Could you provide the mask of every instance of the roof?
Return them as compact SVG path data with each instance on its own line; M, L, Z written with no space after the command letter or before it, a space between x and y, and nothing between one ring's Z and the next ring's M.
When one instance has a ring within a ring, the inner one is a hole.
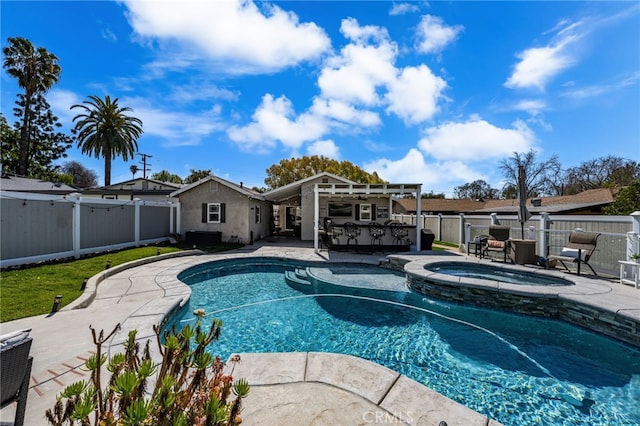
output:
M176 189L180 188L183 184L178 184L171 182L166 182L158 180L146 178L136 178L113 184L106 186L100 188L103 189L113 189L118 190L123 186L132 185L138 182L148 182L153 184L160 185L167 187L171 187L168 189Z
M260 193L250 188L244 187L242 184L238 185L234 183L216 176L208 176L190 184L186 185L170 194L171 197L176 197L183 193L187 192L207 182L214 181L229 188L247 196L254 199L264 200L263 194Z
M617 190L606 188L600 188L585 191L574 195L533 198L529 198L526 204L528 210L532 213L558 213L585 209L609 204L614 201ZM519 199L497 199L481 200L459 199L434 199L422 199L421 208L423 213L431 212L455 214L464 213L478 213L482 214L497 213L518 213ZM415 199L398 199L394 202L401 205L405 211L415 212ZM532 203L536 199L540 199L540 205L535 207Z
M0 189L4 191L35 192L36 193L63 194L78 192L78 189L63 183L60 183L11 175L2 175L0 179Z
M357 183L346 178L327 172L322 172L315 175L302 179L272 190L266 192L262 194L267 200L273 201L284 200L300 194L302 185L322 177L330 177L346 184L357 184Z

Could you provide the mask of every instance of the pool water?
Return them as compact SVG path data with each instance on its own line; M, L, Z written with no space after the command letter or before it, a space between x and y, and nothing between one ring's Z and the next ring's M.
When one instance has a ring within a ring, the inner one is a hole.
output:
M436 301L406 290L403 276L389 272L383 280L387 289L340 286L316 281L300 292L285 283L284 272L298 266L279 262L215 262L185 271L180 277L193 291L190 303L172 318L168 325L181 327L194 321L192 311L200 307L206 310L208 319L215 317L224 322L221 339L212 345L211 351L225 359L235 352L286 352L301 351L332 352L358 356L391 368L505 425L639 425L640 418L640 351L610 339L558 321L539 319ZM382 281L380 268L371 269L371 287ZM340 277L339 268L332 273Z
M460 277L484 279L512 284L525 285L559 286L574 285L571 281L562 278L523 271L514 270L491 265L487 265L468 262L438 262L425 265L425 269L438 273Z

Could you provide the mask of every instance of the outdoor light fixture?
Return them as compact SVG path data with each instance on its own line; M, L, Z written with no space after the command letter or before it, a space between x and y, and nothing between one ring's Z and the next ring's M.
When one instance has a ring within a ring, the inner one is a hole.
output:
M105 269L109 269L111 266L111 260L108 260L106 264L106 265Z
M61 295L56 295L54 299L54 302L52 308L51 313L54 313L58 311L63 296Z
M160 248L157 248L157 255L160 255L161 253L161 252Z
M84 291L86 287L88 280L89 279L85 277L80 288L81 291Z

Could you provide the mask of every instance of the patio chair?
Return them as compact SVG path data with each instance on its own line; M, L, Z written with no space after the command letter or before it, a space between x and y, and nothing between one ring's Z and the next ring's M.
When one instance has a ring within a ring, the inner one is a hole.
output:
M411 243L408 236L409 232L408 229L403 226L405 224L398 222L390 222L391 231L390 231L393 238L393 245L403 245L405 244L410 245Z
M0 409L16 401L17 405L14 420L14 426L22 426L24 422L33 357L29 356L32 339L29 335L29 330L23 330L16 332L7 334L0 337Z
M381 239L386 235L386 231L383 226L376 222L370 222L369 225L369 234L371 238L371 245L382 245L383 240Z
M595 250L597 245L597 240L600 234L595 232L573 231L569 234L569 239L567 245L563 247L559 255L553 255L549 256L549 260L557 260L562 264L567 271L570 271L566 263L576 263L576 274L580 276L581 264L584 264L590 268L593 274L597 276L597 274L593 268L589 263L589 261Z
M484 257L489 257L489 252L498 252L503 253L505 263L507 260L507 255L509 248L510 226L494 225L490 225L489 230L489 236L483 244L482 253Z
M346 245L349 245L350 241L354 241L356 246L358 243L357 237L361 234L361 230L357 225L356 223L350 222L345 222L343 225L344 235L348 236L347 237L347 240Z

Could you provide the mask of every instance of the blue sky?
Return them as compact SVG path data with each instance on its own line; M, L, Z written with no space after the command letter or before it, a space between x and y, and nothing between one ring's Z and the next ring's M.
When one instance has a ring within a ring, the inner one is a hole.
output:
M164 169L186 178L191 169L209 169L218 176L249 186L263 186L267 168L285 158L317 154L353 163L394 183L422 183L424 191L444 192L452 198L453 187L482 178L496 188L503 186L498 163L514 153L537 149L540 161L557 154L564 169L609 154L640 161L640 2L486 2L288 1L284 2L190 1L5 1L0 2L2 45L11 37L24 37L58 56L63 72L59 83L46 95L53 109L68 130L77 111L68 109L91 95L115 97L143 121L144 133L138 141L140 153L150 154L150 174ZM18 86L4 71L1 78L1 111L11 123ZM96 172L103 184L103 160L85 156L75 147L67 154ZM112 183L131 178L130 165L139 165L139 155L133 162L113 161Z

